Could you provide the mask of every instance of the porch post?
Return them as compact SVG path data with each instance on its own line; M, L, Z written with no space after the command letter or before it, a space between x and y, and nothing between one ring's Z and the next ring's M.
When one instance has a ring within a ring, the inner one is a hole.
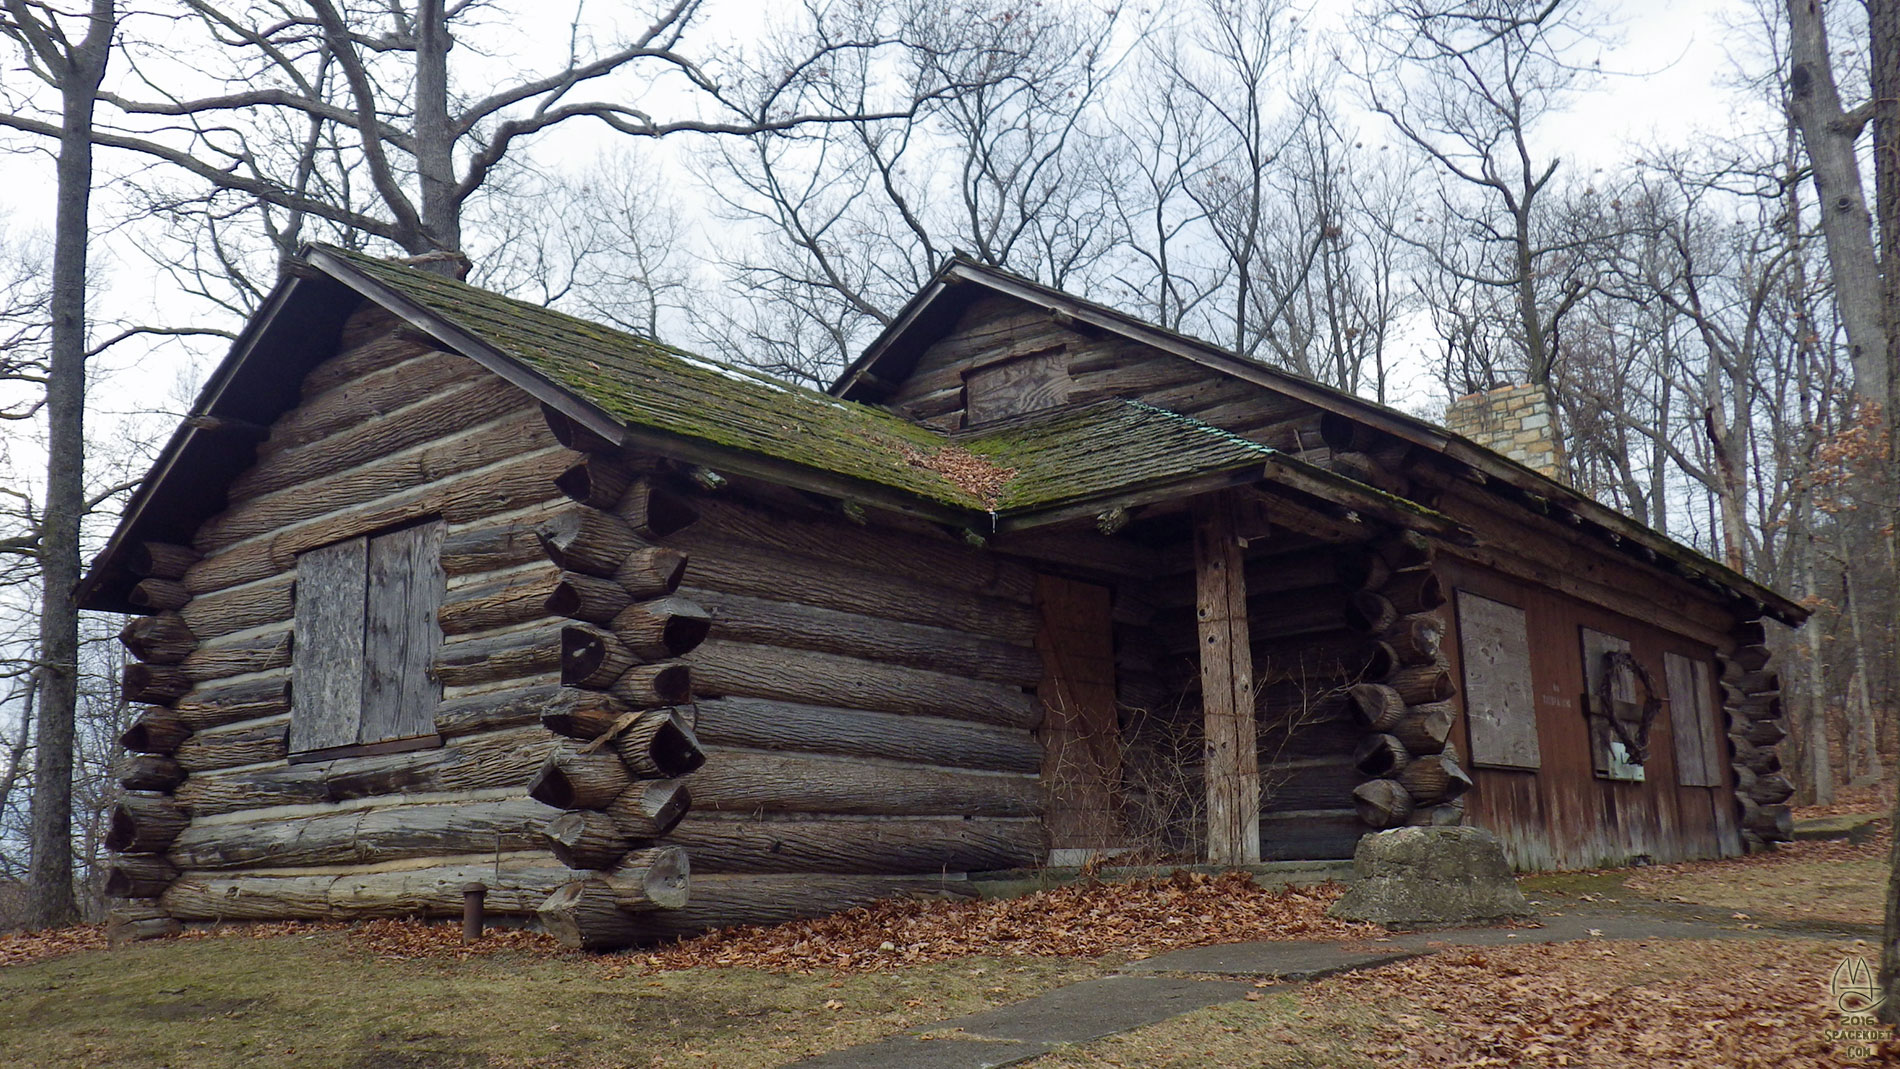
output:
M1207 861L1214 864L1246 864L1260 861L1260 789L1244 563L1236 533L1236 502L1232 491L1203 496L1194 501L1194 535L1200 663L1204 716L1207 829L1206 838Z

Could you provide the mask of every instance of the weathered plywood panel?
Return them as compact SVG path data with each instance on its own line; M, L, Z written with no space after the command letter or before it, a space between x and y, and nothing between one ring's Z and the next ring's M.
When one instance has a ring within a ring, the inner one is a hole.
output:
M1685 786L1719 787L1722 783L1720 752L1715 745L1720 738L1714 734L1714 712L1709 667L1675 652L1668 652L1664 659L1671 728L1678 783Z
M1457 590L1457 613L1472 762L1477 766L1535 769L1541 765L1526 615L1522 608L1485 598L1465 590Z
M358 538L302 553L297 562L292 680L293 713L289 747L293 753L354 744L358 738L365 669L362 649L365 620L368 549L367 539Z
M368 576L364 632L364 663L363 716L358 742L372 742L434 734L433 720L441 689L430 672L442 636L437 618L446 583L439 560L445 525L438 520L370 538L367 557Z
M965 423L970 426L1059 406L1068 400L1071 388L1067 367L1068 357L1064 345L1038 352L1026 354L972 369L965 377Z

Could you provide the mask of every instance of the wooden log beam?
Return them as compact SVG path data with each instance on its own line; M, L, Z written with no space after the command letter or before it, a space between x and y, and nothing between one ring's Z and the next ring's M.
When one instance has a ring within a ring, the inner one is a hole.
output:
M263 720L198 732L180 744L175 754L178 764L191 774L255 763L283 760L288 756L288 731L290 718L287 714Z
M157 898L179 874L178 868L163 856L152 854L143 855L121 854L107 860L104 893L110 898Z
M563 687L562 692L546 703L540 717L542 725L559 736L583 741L592 740L607 732L631 709L610 694Z
M1032 728L1040 721L1042 708L1035 698L1015 688L983 680L812 651L794 651L716 639L709 640L686 659L694 666L693 684L697 692L709 697L735 696L771 699L814 705L832 705L875 711L939 716L1022 729Z
M178 664L196 647L198 640L182 616L176 613L163 613L158 615L134 617L127 623L118 636L121 643L134 657L151 664Z
M1213 864L1250 864L1260 859L1259 811L1261 793L1255 725L1255 697L1244 566L1236 528L1236 501L1230 493L1198 497L1193 504L1200 671L1202 690L1206 802L1206 858Z
M521 627L451 637L445 640L436 655L434 670L437 679L447 686L467 686L499 682L559 672L563 621L550 620Z
M1360 785L1353 790L1354 808L1361 822L1376 829L1392 828L1405 823L1414 811L1413 800L1404 786L1393 779L1376 779Z
M576 870L594 870L610 868L620 860L634 844L635 838L622 832L608 815L598 810L573 810L550 819L542 832L547 848L565 865Z
M148 541L135 544L127 551L127 569L135 576L168 580L181 580L191 566L201 560L201 554L189 546Z
M560 569L606 578L612 578L632 554L647 546L626 522L610 512L592 508L574 507L565 510L544 522L537 531L537 536L549 560Z
M1423 566L1394 572L1382 592L1402 617L1431 612L1443 606L1447 600L1447 595L1441 582L1431 567Z
M1448 702L1409 706L1404 717L1390 729L1391 735L1399 740L1409 752L1415 755L1430 755L1442 752L1447 743L1456 720L1457 708Z
M123 902L108 911L106 926L108 946L115 949L139 941L173 936L182 931L182 924L149 900Z
M293 601L294 574L283 572L227 589L200 594L179 611L179 615L200 641L207 641L258 626L290 620L294 612Z
M709 751L707 763L688 780L696 808L724 812L787 812L927 816L1033 816L1042 812L1042 790L1036 776L983 773L836 757L762 753L734 750Z
M1294 680L1380 680L1391 674L1399 665L1396 653L1388 643L1359 634L1333 633L1278 641L1256 642L1253 647L1253 661L1261 685Z
M170 799L162 796L128 793L121 796L109 809L104 844L108 850L123 854L162 854L185 828L191 818Z
M1448 748L1445 752L1415 758L1400 772L1398 779L1417 805L1431 805L1456 799L1472 786L1472 779L1460 766L1454 753Z
M191 600L191 594L184 584L176 580L148 578L137 583L127 597L128 602L134 606L150 613L161 613L182 608Z
M269 813L247 822L194 823L170 844L167 857L180 868L194 871L380 863L448 855L529 850L542 846L541 831L551 812L537 801L518 799L400 804L296 816Z
M1410 763L1411 754L1402 742L1392 734L1370 734L1360 743L1353 756L1353 767L1363 774L1375 777L1396 776Z
M635 599L618 581L575 572L563 572L543 603L548 614L581 620L600 625L607 625Z
M602 877L572 882L556 890L536 911L544 930L568 947L592 950L615 949L652 938L650 927L640 919L643 911L676 908L687 903L691 889L686 854L676 848L664 847L637 852L613 872Z
M1402 617L1385 635L1385 640L1396 655L1399 665L1436 664L1442 658L1442 642L1445 632L1445 624L1435 615L1422 614Z
M126 759L121 765L119 781L121 786L128 790L169 793L186 779L186 771L171 757L155 754L136 754Z
M631 708L645 708L682 705L691 700L694 680L693 667L685 661L675 660L634 666L617 678L608 689L613 695Z
M633 780L618 754L609 749L587 750L572 744L562 744L553 751L529 785L528 796L555 809L599 809L613 801Z
M139 753L163 755L173 754L191 734L191 729L184 724L176 711L160 707L145 709L119 739L125 749Z
M703 743L757 750L788 751L894 760L1017 773L1038 773L1042 758L1041 748L1029 732L942 718L868 711L736 697L698 701L696 733Z
M291 660L292 628L286 626L239 639L205 641L182 661L179 667L194 684L214 682L230 677L263 672L289 667Z
M687 851L676 845L665 845L634 850L605 876L604 880L621 909L631 912L661 909L675 909L686 904L690 896L690 870Z
M308 919L348 919L378 917L461 917L464 904L464 885L481 882L486 888L486 909L494 915L528 915L556 888L572 880L573 872L539 849L528 856L470 857L467 861L424 867L336 873L254 875L184 871L159 900L171 915L185 921Z
M735 820L693 815L680 823L667 840L688 850L698 871L706 873L741 873L802 872L916 874L996 870L1037 865L1046 857L1047 835L1037 821L982 818L917 819Z
M174 665L157 665L134 662L126 665L122 673L121 692L123 700L129 703L169 704L185 694L191 689L192 681L181 667Z
M686 815L692 804L691 792L680 780L642 780L632 783L601 811L623 835L635 840L650 840L668 835Z
M175 705L180 721L191 730L206 730L227 724L284 714L290 711L289 673L281 671L269 674L229 681L207 681L199 683Z
M1404 717L1406 704L1402 695L1392 686L1374 683L1364 683L1353 686L1348 692L1348 704L1368 730L1375 732L1387 732Z
M488 576L480 582L455 585L446 591L437 618L443 634L452 636L509 627L539 620L549 615L547 603L562 581L562 572L553 565L544 562Z
M560 635L561 647L561 681L564 686L605 690L641 660L613 631L583 623L574 623L562 628Z
M608 455L589 453L556 478L555 486L570 499L586 507L597 509L611 509L618 504L639 473L634 466Z
M697 523L700 517L699 510L686 498L667 489L650 476L635 479L623 493L613 512L639 537L650 540L666 539Z
M1450 674L1448 665L1438 663L1434 664L1407 666L1394 673L1384 682L1396 691L1406 705L1421 705L1448 701L1457 695L1457 687Z
M540 523L567 507L564 502L551 501L529 510L453 526L445 534L439 557L445 575L452 578L502 571L533 563L545 562L545 553L535 533Z
M610 744L631 775L637 778L670 779L686 775L703 766L707 758L692 730L678 713L670 710L654 710L639 715L629 723L613 732Z
M710 634L714 622L707 610L685 597L669 596L633 603L619 613L608 626L612 632L634 657L649 661L683 656L698 647Z
M678 550L661 546L645 546L635 550L624 559L614 574L614 579L635 600L655 598L673 593L679 586L686 572L687 556Z

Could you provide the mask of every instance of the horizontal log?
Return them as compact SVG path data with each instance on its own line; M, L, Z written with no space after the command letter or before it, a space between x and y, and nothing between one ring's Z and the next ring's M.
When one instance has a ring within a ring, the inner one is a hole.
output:
M774 557L790 555L803 562L844 566L854 573L891 577L1029 605L1035 596L1034 570L1017 560L974 548L938 529L897 529L885 526L857 526L834 515L796 514L729 495L700 497L695 500L705 522L678 534L672 543L697 554L701 545L742 546L755 556ZM1033 626L1019 641L1033 641ZM1107 541L1091 534L1094 545ZM788 600L811 602L786 594Z
M686 815L692 804L691 793L682 781L674 780L641 780L633 783L601 811L622 834L634 840L650 840L668 835Z
M670 779L686 775L703 766L706 757L692 730L678 713L668 710L654 710L639 715L611 734L611 747L634 778Z
M889 898L973 897L974 893L965 881L944 876L864 876L820 874L792 875L707 875L694 877L690 899L683 907L644 914L641 942L655 942L687 935L713 927L743 924L774 924L803 917L826 915Z
M290 666L292 653L292 635L289 627L236 640L207 642L201 645L182 661L180 668L193 683L202 683L239 675L268 671Z
M555 683L533 678L514 686L480 690L470 693L460 693L439 703L434 720L435 732L446 739L508 729L536 723L548 709L564 704L570 692Z
M573 873L542 851L529 855L432 866L344 874L276 875L242 875L213 872L183 872L159 900L170 914L184 921L307 919L350 919L380 917L458 917L462 915L465 885L478 882L485 887L485 908L490 915L530 915L551 891L572 879Z
M1758 720L1749 724L1744 734L1745 739L1756 746L1771 747L1788 737L1784 722L1777 720Z
M242 765L285 759L288 755L289 715L284 715L253 723L197 732L179 746L175 756L180 766L192 774Z
M610 510L615 507L640 473L636 468L619 459L599 454L586 454L554 480L558 489L573 501L590 508Z
M1376 779L1358 786L1353 792L1355 810L1361 822L1376 829L1392 828L1405 823L1413 814L1414 806L1410 793L1398 781L1390 779Z
M630 785L633 778L617 754L609 748L587 749L572 743L565 743L556 746L528 786L529 797L556 809L598 809L607 805Z
M677 873L672 882L677 888L669 891L664 877L652 881L600 878L572 882L556 890L536 911L543 929L564 945L583 950L612 950L652 940L651 926L642 916L624 906L636 888L643 894L650 890L664 901L676 901L683 906L687 900L689 882L682 854ZM648 883L657 883L662 886L649 888Z
M284 572L267 575L264 579L198 595L178 613L202 642L262 625L290 621L293 616L294 573Z
M567 506L557 501L551 501L524 512L488 518L471 523L455 525L445 533L439 556L443 572L451 578L506 570L528 564L545 562L545 553L537 536L538 525Z
M547 702L541 714L541 723L549 730L563 737L585 741L594 739L607 732L631 710L623 703L609 694L562 687L557 697Z
M174 801L162 796L126 793L120 796L109 809L104 844L108 850L123 854L162 854L185 828L191 819Z
M191 600L191 594L184 584L175 580L147 578L136 584L127 596L128 603L149 613L160 613L181 608Z
M1764 670L1772 658L1772 652L1764 645L1744 645L1737 648L1727 656L1727 662L1740 668L1743 674Z
M1778 804L1755 805L1752 810L1745 813L1744 826L1768 842L1793 842L1793 825L1790 807Z
M1392 735L1383 733L1366 736L1353 755L1353 767L1363 774L1374 777L1395 776L1410 762L1412 756L1402 742Z
M707 763L687 780L697 809L728 812L803 812L812 813L971 816L1032 816L1041 813L1041 789L1036 777L986 774L888 762L810 755L788 755L722 749L709 751Z
M658 909L675 909L686 904L690 896L689 854L678 846L663 845L634 850L604 876L603 881L611 891L621 909L633 912Z
M567 454L556 447L517 454L519 445L512 447L508 459L352 507L291 524L211 553L188 573L185 582L194 594L216 590L285 573L295 568L297 557L305 551L413 520L414 516L436 514L452 527L541 504L554 494L551 482ZM202 638L206 634L188 612L185 616Z
M302 385L303 397L312 397L413 359L438 348L433 342L416 332L397 316L378 305L367 302L347 319L339 338L339 352L307 373Z
M402 859L540 848L542 828L552 814L547 807L525 798L500 801L471 801L387 806L291 818L274 815L243 823L193 824L171 844L167 857L181 869L204 871L268 866L280 867L378 863Z
M134 657L152 664L178 664L197 646L198 640L179 613L163 613L157 615L133 617L119 633L120 642Z
M434 670L437 679L446 686L469 686L555 673L560 669L561 631L565 621L550 619L545 622L520 627L448 637L437 651Z
M691 700L694 686L693 666L682 659L648 664L636 665L616 679L608 691L631 708L646 708L683 705Z
M847 565L787 552L770 551L730 541L713 541L696 528L674 541L692 554L682 585L697 590L710 590L783 600L869 616L959 630L1025 646L1032 646L1038 623L1034 610L1024 602L974 593L949 585L920 582L897 574L879 574L867 570L867 565Z
M1466 811L1466 799L1460 798L1451 801L1415 809L1413 813L1406 823L1413 826L1435 826L1439 827L1458 826L1464 823Z
M1737 767L1746 767L1755 773L1764 775L1779 772L1782 766L1778 751L1773 745L1759 746L1742 738L1731 735L1729 741Z
M690 654L696 691L709 697L736 696L774 699L807 704L830 704L859 709L940 716L1018 728L1032 728L1040 721L1041 707L1034 697L1002 684L813 651L793 651L713 639Z
M180 580L192 565L201 559L201 555L191 547L169 543L147 541L134 544L128 550L126 560L128 569L135 577Z
M174 936L183 930L181 923L167 914L148 898L119 904L107 913L106 934L109 947L115 949L140 941Z
M287 713L290 709L289 673L279 672L235 680L202 682L177 702L176 708L182 723L195 730L204 730L231 723Z
M852 612L725 592L687 588L682 592L707 608L713 619L713 634L719 638L781 648L813 650L962 675L1020 686L1034 686L1042 676L1041 658L1032 648L994 640L959 630L881 619Z
M1432 612L1445 604L1448 599L1443 586L1432 568L1428 566L1395 571L1381 592L1402 617Z
M1450 749L1440 754L1416 757L1400 772L1398 778L1417 805L1431 805L1456 799L1472 786L1472 779L1460 766Z
M169 704L189 691L192 685L191 679L180 666L156 665L133 662L125 665L121 678L121 695L123 700L129 703Z
M699 646L710 634L713 625L710 614L698 604L684 597L667 596L632 603L611 621L609 628L635 657L645 660L657 660L683 656Z
M1040 823L1032 820L964 819L805 820L733 820L691 815L674 830L667 840L686 849L702 873L822 872L827 873L902 874L985 871L1037 865L1046 857L1047 840Z
M1456 707L1446 702L1411 706L1401 720L1389 730L1413 755L1427 755L1441 753L1448 741L1457 716Z
M1442 655L1442 642L1445 632L1445 625L1437 616L1427 614L1404 616L1386 633L1385 640L1396 655L1399 665L1433 664L1439 661Z
M646 545L627 523L616 515L599 509L576 506L566 509L545 521L536 533L548 559L559 569L606 578L612 578L632 554Z
M325 391L306 395L297 406L274 422L269 439L259 447L260 454L272 454L305 445L439 393L442 389L485 376L480 367L461 355L432 349L418 341L405 341L411 352L400 362L351 379Z
M548 820L542 832L546 847L565 865L576 870L594 870L611 868L633 847L636 838L621 831L616 824L606 813L596 810L571 810Z
M1785 775L1777 774L1757 776L1747 790L1748 795L1757 803L1763 805L1773 805L1787 801L1795 792L1794 786Z
M555 443L532 412L522 408L525 397L514 386L493 378L443 394L402 411L397 418L382 418L302 448L262 459L232 483L231 506L199 527L192 544L206 555L267 532L460 474Z
M110 858L106 863L106 876L104 892L110 898L155 898L161 895L167 886L177 877L179 869L164 857L154 854L139 855L123 854Z
M540 620L553 615L546 605L562 582L562 572L552 564L542 563L486 576L479 582L455 586L446 591L437 617L443 634L452 636L509 627Z
M1396 532L1375 542L1372 548L1396 570L1428 566L1433 560L1433 548L1431 542L1419 532L1409 530Z
M561 646L561 681L564 686L601 690L610 686L641 659L610 630L579 622L562 627L560 638Z
M259 769L191 776L176 792L177 802L198 817L272 806L315 804L389 795L468 791L507 788L525 789L558 741L538 726L448 740L444 747L394 754L353 757Z
M122 787L129 790L169 793L185 779L186 771L172 757L155 754L137 754L127 758L121 763L119 782Z
M760 750L782 750L898 760L1017 773L1037 773L1041 767L1042 749L1031 734L1022 730L980 725L958 720L800 704L753 698L724 698L699 701L696 733L703 743Z
M155 707L144 710L120 737L121 744L125 749L140 753L163 755L172 754L191 735L191 729L183 724L178 713L170 709Z
M1388 685L1373 683L1362 683L1351 687L1348 692L1348 704L1367 729L1376 732L1388 731L1404 717L1406 702L1398 690Z
M686 572L687 556L673 547L647 546L635 550L627 556L613 574L614 580L636 600L655 598L670 594L677 590Z
M1446 664L1407 665L1386 679L1386 684L1396 691L1407 705L1421 705L1449 701L1457 695L1457 686Z
M607 625L634 600L632 595L614 579L597 577L575 572L562 572L544 600L543 607L547 614L581 620L600 625Z
M1292 680L1382 680L1399 666L1396 655L1387 643L1362 635L1338 633L1296 637L1288 640L1255 644L1252 651L1257 681L1263 684Z

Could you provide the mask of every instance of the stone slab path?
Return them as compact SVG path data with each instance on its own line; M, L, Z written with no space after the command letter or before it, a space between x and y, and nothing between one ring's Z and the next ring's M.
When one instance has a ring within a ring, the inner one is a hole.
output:
M1612 912L1569 912L1543 915L1540 928L1478 928L1396 934L1357 942L1266 941L1190 948L1127 964L1115 975L1071 985L1024 1001L792 1063L801 1069L999 1069L1029 1061L1062 1045L1087 1042L1148 1025L1201 1008L1243 998L1259 978L1299 982L1453 948L1591 940L1767 938L1792 934L1773 925L1745 930L1703 919L1678 918L1628 910ZM1858 933L1802 933L1809 936L1852 938Z

